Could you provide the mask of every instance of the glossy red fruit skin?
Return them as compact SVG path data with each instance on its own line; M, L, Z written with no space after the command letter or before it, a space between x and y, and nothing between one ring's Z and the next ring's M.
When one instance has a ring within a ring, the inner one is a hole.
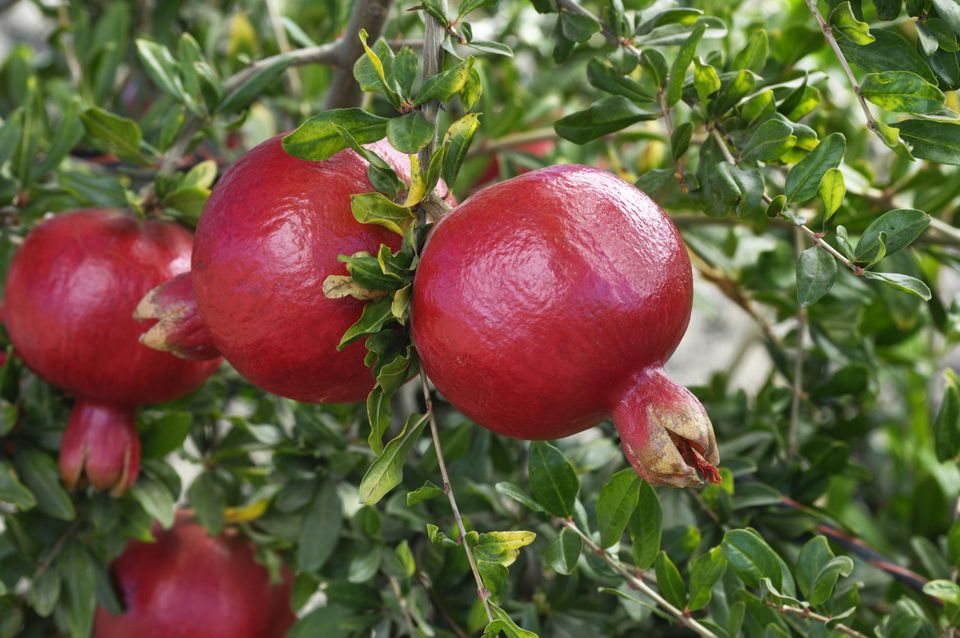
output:
M252 149L226 172L214 189L197 228L192 280L199 311L218 351L249 381L275 394L306 402L333 403L362 400L374 385L371 373L363 363L366 350L360 341L338 352L336 347L347 328L360 317L364 303L351 298L325 299L321 284L330 274L347 274L337 256L365 251L375 255L381 243L398 250L401 237L380 226L358 223L351 214L350 195L374 191L367 177L367 162L352 150L343 150L325 161L309 162L284 153L279 135ZM389 162L403 179L409 179L409 159L382 141L368 147Z
M8 272L4 304L4 321L17 355L40 377L78 399L61 447L61 474L70 487L78 480L88 459L92 461L91 483L99 489L113 488L116 495L135 481L139 462L139 443L132 433L134 412L137 405L172 400L197 388L217 367L218 361L188 362L142 346L137 339L143 328L131 315L141 297L154 286L189 269L192 241L191 233L178 225L157 221L142 221L113 210L81 210L55 216L35 227L16 254Z
M647 392L651 378L677 388L658 372L679 343L687 327L692 307L692 276L690 262L678 233L661 209L645 194L608 172L577 165L561 165L533 171L480 190L443 218L427 241L416 276L411 317L413 338L425 369L442 395L471 419L497 433L528 440L560 438L586 429L617 413L626 454L641 475L654 481L683 486L699 481L677 452L661 467L651 467L648 454L651 440L671 448L671 431L696 440L699 451L716 463L716 445L704 411L689 392ZM693 416L676 427L666 427L673 414ZM643 401L628 401L634 395L643 397Z
M281 638L296 619L289 606L292 578L285 572L285 583L271 585L267 570L255 561L252 543L230 531L212 538L200 525L181 517L169 531L155 531L156 543L133 541L111 567L111 573L125 611L118 617L101 608L97 610L93 638Z
M189 269L192 241L189 231L177 225L158 221L140 221L116 211L104 210L85 210L57 215L34 228L15 256L10 267L5 292L5 323L18 356L40 377L76 397L127 406L169 401L195 389L215 370L216 362L187 362L142 346L138 340L143 327L132 318L132 312L143 295L158 284Z

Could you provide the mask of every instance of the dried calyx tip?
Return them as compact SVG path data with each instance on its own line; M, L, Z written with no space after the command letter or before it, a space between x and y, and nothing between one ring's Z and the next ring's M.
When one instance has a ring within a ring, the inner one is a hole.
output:
M614 422L621 435L621 444L636 472L649 483L682 487L701 485L704 480L717 484L723 480L716 466L720 461L712 425L702 405L691 392L668 379L660 369L646 371L639 376L614 409Z

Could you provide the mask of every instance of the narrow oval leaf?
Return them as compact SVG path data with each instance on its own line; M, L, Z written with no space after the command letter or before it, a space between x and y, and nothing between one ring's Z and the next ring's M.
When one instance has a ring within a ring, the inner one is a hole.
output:
M797 297L800 304L805 306L813 304L828 293L836 281L838 274L838 268L835 258L825 251L817 247L811 247L802 252L797 264Z
M841 205L846 192L843 174L838 168L832 168L827 171L821 180L818 193L825 206L826 213L825 218L826 222L834 215Z
M629 467L614 474L602 488L596 506L601 547L607 548L619 542L631 517L636 509L639 500L640 486L640 481L635 472Z
M863 79L861 86L861 95L866 99L886 110L911 113L933 113L943 108L945 97L941 90L914 73L907 71L888 71L868 74Z
M832 133L825 138L802 160L793 167L787 176L785 190L788 200L797 203L803 203L813 198L817 193L822 179L828 170L837 167L842 160L846 144L845 137L840 133Z
M534 499L548 512L557 516L568 517L573 515L575 499L579 490L579 480L572 466L559 449L549 443L541 441L535 441L530 445L528 457L528 470L530 483Z
M409 450L418 438L428 421L428 415L411 414L408 418L401 433L387 444L381 455L375 459L361 480L359 490L361 502L366 505L372 505L378 502L395 487L401 483L403 475L403 465Z
M876 259L880 250L880 240L882 234L884 238L885 255L889 256L909 246L926 230L930 222L930 216L923 212L915 209L894 209L883 214L868 226L861 237L855 252L856 261L869 263Z

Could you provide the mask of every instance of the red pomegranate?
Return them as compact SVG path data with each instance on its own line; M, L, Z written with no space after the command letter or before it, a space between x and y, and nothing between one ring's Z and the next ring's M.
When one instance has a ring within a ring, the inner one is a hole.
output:
M170 401L195 389L216 369L218 361L188 362L144 347L137 340L142 328L131 316L139 300L149 289L189 268L192 238L187 230L172 223L138 220L114 210L82 210L55 216L34 228L14 258L8 274L5 292L4 321L18 356L40 377L77 398L61 443L60 470L64 483L73 488L84 472L91 486L121 494L135 481L139 470L140 446L136 435L135 416L137 405Z
M544 139L530 142L516 146L513 150L516 152L532 155L539 158L545 158L552 154L556 148L556 141L552 139ZM494 154L491 158L486 170L476 179L471 190L475 190L494 182L500 179L501 171L501 166L499 158L499 154ZM525 174L531 170L524 167L518 167L517 174Z
M210 537L204 528L181 515L170 531L155 530L156 541L151 543L132 541L111 567L112 576L125 611L117 617L102 608L97 610L93 638L282 638L295 619L289 603L292 578L286 570L282 584L271 584L267 570L256 562L253 544L230 530L215 537Z
M144 338L144 343L186 357L200 358L219 352L249 381L278 395L306 402L349 402L363 399L373 386L373 377L364 363L366 351L361 341L338 351L337 346L347 328L361 316L363 302L350 298L326 299L321 289L327 275L347 273L337 256L365 251L375 255L381 243L397 250L402 238L381 226L357 223L351 212L351 195L375 191L367 176L368 163L352 150L342 150L327 160L312 163L284 153L279 135L252 149L223 175L207 203L197 229L191 275L152 292L138 308L138 316L162 319ZM385 140L368 146L395 168L402 179L409 181L409 158L393 149ZM446 197L446 186L441 183L437 193Z
M702 405L689 391L668 380L661 369L686 331L692 304L692 271L682 240L666 215L648 196L612 174L585 166L567 165L537 170L486 188L465 201L439 223L428 240L416 276L412 312L413 337L426 371L444 397L469 417L494 432L523 439L556 439L587 429L612 416L626 454L638 474L650 483L683 486L701 483L697 473L716 483L718 455L712 427Z

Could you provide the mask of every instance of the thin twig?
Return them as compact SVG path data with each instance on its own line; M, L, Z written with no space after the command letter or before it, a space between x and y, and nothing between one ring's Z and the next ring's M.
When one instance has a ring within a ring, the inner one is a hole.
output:
M445 26L424 11L424 47L422 53L422 72L424 80L439 73L442 66L443 51L442 46L446 33ZM423 105L421 109L422 116L434 129L433 139L419 152L419 162L425 171L429 163L437 140L437 123L440 105L439 100L431 100ZM447 0L440 0L439 8L445 12L447 8Z
M416 635L415 625L409 610L409 606L402 592L398 581L395 576L389 575L389 582L394 593L397 598L400 609L406 625L411 636Z
M539 141L555 140L559 137L553 127L546 127L532 130L519 132L506 135L497 139L485 140L481 143L471 147L467 154L468 158L496 153Z
M43 559L38 564L31 578L31 585L52 566L53 563L62 550L68 540L78 532L83 520L78 517L57 540Z
M773 602L767 602L770 608L783 614L791 614L803 618L820 622L824 624L832 622L832 618L819 614L804 608L785 605L779 605ZM831 630L854 638L869 638L868 636L852 628L842 624L837 624L830 627Z
M805 352L805 341L807 326L807 306L801 303L798 307L797 314L797 342L795 358L794 377L792 387L792 395L788 436L787 452L790 458L795 457L799 451L798 434L800 415L800 405L803 392L803 375ZM794 232L794 238L796 257L798 262L804 249L804 235L798 226Z
M337 62L327 95L325 105L326 109L358 106L362 100L363 94L353 75L353 64L365 53L358 35L361 29L366 29L371 42L379 38L392 4L392 0L356 0L341 45L337 47Z
M865 100L862 95L861 88L833 33L831 27L825 20L817 7L816 0L804 0L810 12L816 19L826 41L833 51L841 66L855 94L866 119L868 129L879 135L874 118Z
M312 64L321 64L336 66L340 59L338 50L343 40L311 47L298 49L261 59L226 79L224 83L225 92L229 93L262 69L270 66L285 58L288 59L291 67L302 66Z
M654 589L611 554L595 543L591 537L577 527L573 520L561 518L554 518L559 524L575 532L592 551L612 569L626 580L630 586L655 601L657 605L675 617L679 623L704 638L719 638L715 634L696 620L671 604Z
M489 593L484 584L471 548L466 538L467 534L452 487L443 454L439 436L439 430L433 409L433 405L426 374L421 366L419 374L434 447L443 484L443 491L447 496L458 530L459 537L457 541L463 547L476 583L478 596L484 608L488 621L493 622L493 615L488 601Z

